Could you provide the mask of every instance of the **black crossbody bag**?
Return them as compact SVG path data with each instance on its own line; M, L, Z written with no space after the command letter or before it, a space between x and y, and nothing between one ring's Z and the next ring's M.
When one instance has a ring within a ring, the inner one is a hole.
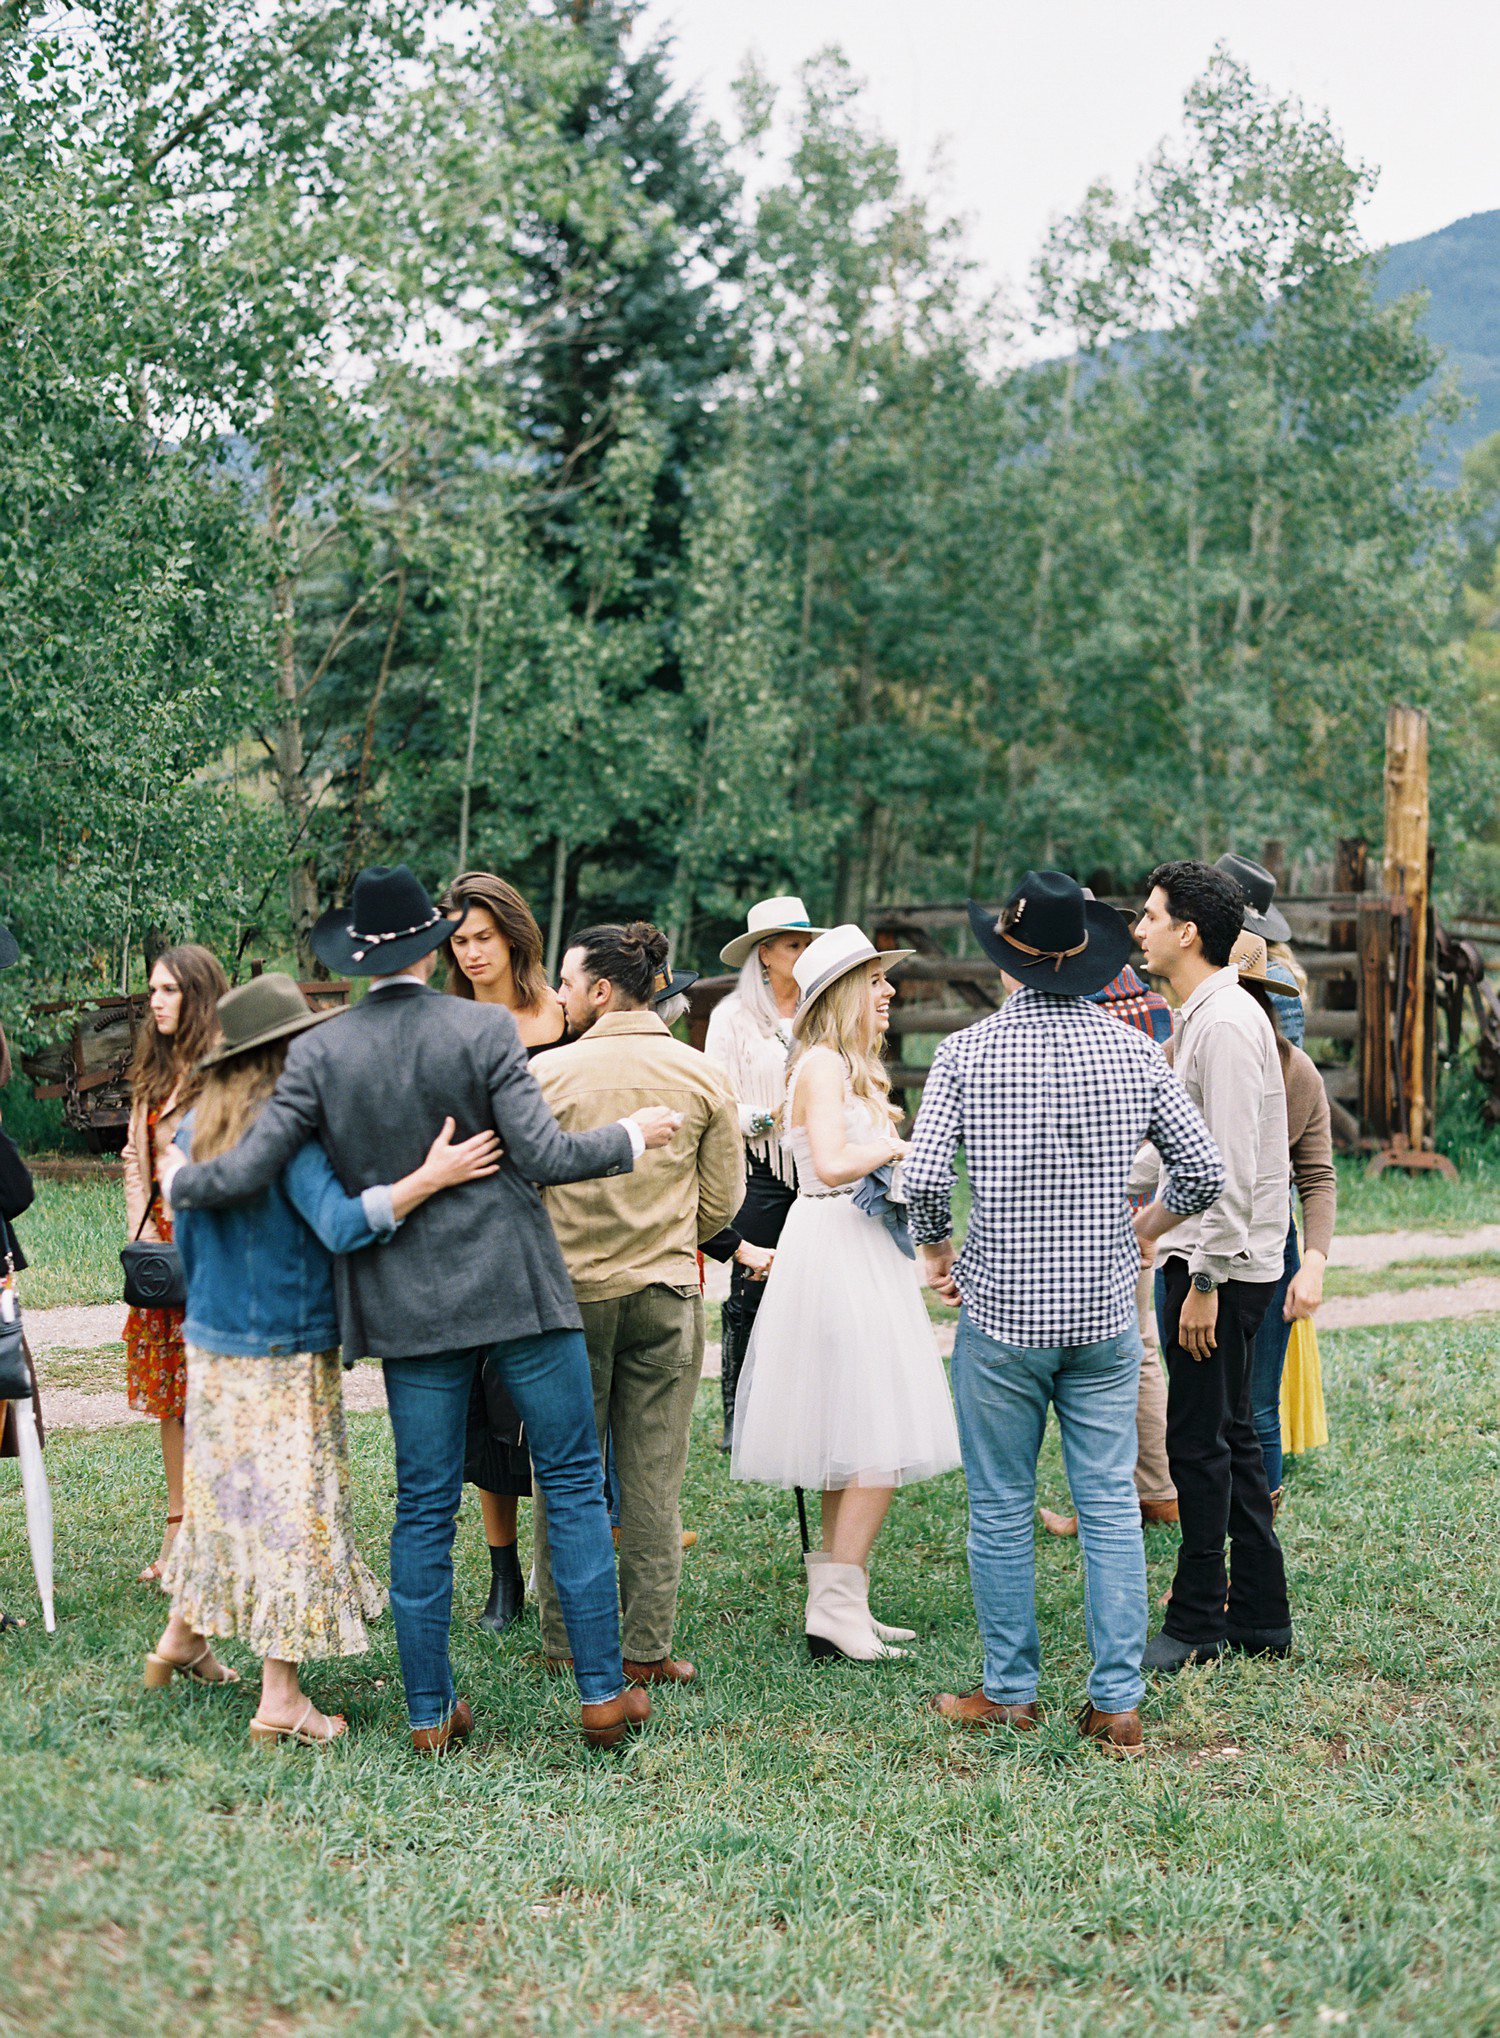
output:
M183 1309L186 1301L185 1273L179 1249L171 1242L142 1242L141 1234L157 1202L159 1191L156 1177L154 1136L150 1136L151 1169L148 1201L134 1239L121 1249L120 1256L124 1273L124 1302L130 1306L159 1309Z

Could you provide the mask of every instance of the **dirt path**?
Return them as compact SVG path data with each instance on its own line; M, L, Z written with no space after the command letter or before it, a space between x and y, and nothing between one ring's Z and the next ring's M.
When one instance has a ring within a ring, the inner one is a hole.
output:
M1390 1231L1335 1238L1330 1258L1330 1267L1357 1268L1377 1268L1402 1262L1472 1257L1490 1253L1500 1255L1500 1225L1491 1224L1457 1232L1411 1231Z

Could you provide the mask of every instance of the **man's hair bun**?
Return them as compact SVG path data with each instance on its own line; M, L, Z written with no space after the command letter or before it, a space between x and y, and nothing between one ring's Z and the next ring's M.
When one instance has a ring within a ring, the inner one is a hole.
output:
M592 980L608 979L626 998L639 1005L650 1004L655 991L658 973L666 968L669 952L667 936L652 923L638 919L626 925L604 924L588 928L571 936L566 946L583 952L585 968Z

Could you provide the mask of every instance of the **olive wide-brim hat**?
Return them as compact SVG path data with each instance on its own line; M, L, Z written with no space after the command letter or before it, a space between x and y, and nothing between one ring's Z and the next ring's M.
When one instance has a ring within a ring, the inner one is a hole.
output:
M460 927L465 913L445 917L407 865L373 866L361 872L355 880L349 904L327 910L315 923L309 937L315 955L335 973L385 977L402 973L446 941Z
M1061 997L1085 997L1106 987L1130 960L1132 934L1121 913L1088 895L1072 878L1055 871L1028 871L995 917L971 898L966 904L971 927L986 955L1003 971L1031 989Z
M338 1015L338 1008L317 1013L309 1006L298 984L286 974L274 972L258 976L226 993L215 1006L222 1036L220 1045L199 1061L198 1068L205 1070L277 1041L297 1034Z
M0 970L10 969L20 960L20 949L14 937L6 926L0 923Z

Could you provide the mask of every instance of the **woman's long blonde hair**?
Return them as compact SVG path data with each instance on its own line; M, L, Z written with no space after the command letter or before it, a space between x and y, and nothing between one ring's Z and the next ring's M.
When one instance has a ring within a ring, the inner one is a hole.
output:
M900 1117L890 1098L890 1081L882 1060L879 1039L872 1022L869 991L873 976L882 973L883 964L871 963L836 980L815 1002L797 1036L788 1060L788 1082L804 1056L816 1047L828 1047L841 1056L847 1068L853 1095L870 1103L878 1113L896 1123Z
M215 1065L204 1073L195 1107L191 1156L194 1162L213 1158L237 1145L272 1094L285 1062L291 1039L283 1038Z

